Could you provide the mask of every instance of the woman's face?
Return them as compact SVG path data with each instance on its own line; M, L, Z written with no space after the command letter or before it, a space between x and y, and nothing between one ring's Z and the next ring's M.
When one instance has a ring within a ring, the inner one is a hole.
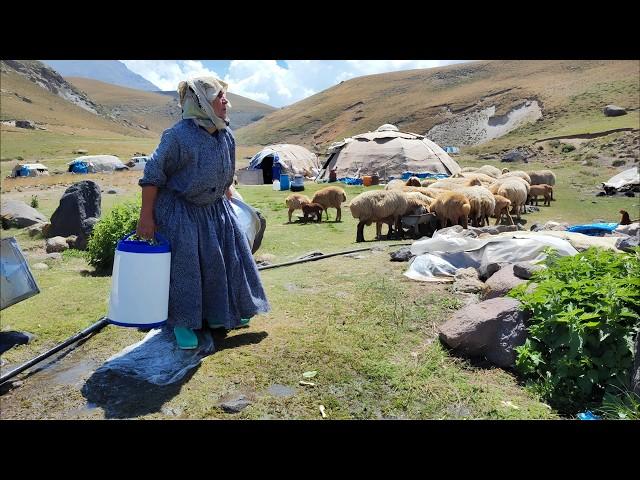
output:
M218 117L222 119L226 119L227 111L227 106L228 100L227 100L224 92L221 90L217 97L213 100L212 105L214 112Z

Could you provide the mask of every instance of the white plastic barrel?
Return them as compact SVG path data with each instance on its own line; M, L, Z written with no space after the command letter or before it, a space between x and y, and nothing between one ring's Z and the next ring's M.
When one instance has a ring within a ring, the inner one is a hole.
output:
M126 236L117 243L114 260L109 308L107 319L110 323L120 326L154 328L166 323L168 316L168 309L171 255L169 242L156 232L156 244L151 244L145 241L129 240L133 233Z

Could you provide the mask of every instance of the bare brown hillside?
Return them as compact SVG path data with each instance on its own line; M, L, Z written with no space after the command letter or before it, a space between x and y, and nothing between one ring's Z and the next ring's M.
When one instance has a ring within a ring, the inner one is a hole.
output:
M427 134L438 125L439 143L447 143L447 137L457 140L449 143L460 145L460 132L465 133L464 115L487 111L489 124L499 125L509 115L528 102L539 106L541 117L536 121L525 123L495 142L515 144L557 134L568 134L622 127L632 127L637 123L640 61L511 61L496 61L480 61L438 68L405 71L360 77L346 81L272 114L236 132L239 142L248 145L287 142L301 144L320 152L330 143L352 135L372 130L385 123L392 123L404 131ZM631 113L623 117L605 118L601 108L611 103L630 109Z

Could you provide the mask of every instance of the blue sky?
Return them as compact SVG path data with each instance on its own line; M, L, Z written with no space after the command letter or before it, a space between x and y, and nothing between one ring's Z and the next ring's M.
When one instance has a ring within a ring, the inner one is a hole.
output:
M213 75L226 81L229 85L229 91L275 107L287 106L348 79L365 75L420 68L432 68L450 64L464 62L459 60L157 60L121 60L128 68L164 90L175 90L180 80L192 75Z

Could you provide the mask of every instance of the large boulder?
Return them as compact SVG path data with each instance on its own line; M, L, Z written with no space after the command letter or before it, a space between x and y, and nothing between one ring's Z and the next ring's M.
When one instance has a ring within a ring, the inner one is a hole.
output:
M21 201L13 200L2 201L0 208L1 216L2 228L23 228L40 223L43 223L47 221L46 217L35 209Z
M84 251L97 219L101 213L101 197L100 188L95 182L89 180L76 183L69 187L62 196L59 206L51 217L51 226L46 233L46 237L77 235L76 248Z
M524 161L526 158L525 154L520 151L516 150L512 150L502 156L501 161L504 162Z
M627 114L626 110L624 108L616 106L617 105L606 105L608 106L604 107L603 112L605 116L610 117L621 116Z
M519 310L520 302L510 298L495 298L465 307L456 312L452 318L439 327L439 337L442 342L457 352L465 356L472 357L483 356L492 363L503 368L509 368L514 366L516 356L515 347L523 345L526 339L525 313Z
M486 289L484 296L484 300L504 296L513 288L526 281L517 277L514 272L514 264L507 264L501 268L498 272L494 273L485 283Z

